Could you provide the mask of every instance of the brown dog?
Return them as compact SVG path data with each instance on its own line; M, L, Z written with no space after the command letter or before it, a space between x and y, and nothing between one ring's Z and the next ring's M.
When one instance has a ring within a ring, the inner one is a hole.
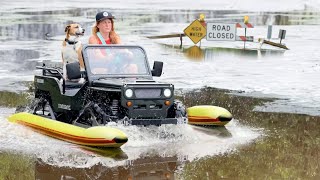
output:
M63 69L63 73L64 79L67 79L66 72L66 64L68 63L77 62L77 60L80 64L81 71L82 70L84 69L84 65L81 51L82 49L82 45L80 41L77 41L79 37L84 35L85 29L84 29L78 24L68 24L65 29L66 37L63 42L62 45L62 55Z

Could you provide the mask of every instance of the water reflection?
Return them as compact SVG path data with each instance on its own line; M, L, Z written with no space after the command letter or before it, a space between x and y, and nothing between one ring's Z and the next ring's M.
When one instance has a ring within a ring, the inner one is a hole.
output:
M79 146L80 149L84 150L86 153L100 156L107 157L111 158L115 160L124 160L128 158L127 154L121 149L119 148L99 148L84 146Z
M39 159L35 165L35 178L40 180L63 179L157 179L170 180L174 179L174 173L179 165L178 157L167 157L155 156L153 157L148 157L146 158L142 157L135 160L127 161L125 166L106 167L100 164L99 163L95 165L88 168L81 168L59 167L50 165L43 162Z
M224 126L220 127L218 126L193 126L192 128L196 130L204 133L208 135L215 136L222 138L228 138L232 137L232 133L225 127Z
M198 61L203 61L201 60L209 61L213 61L217 59L222 59L231 57L236 59L240 58L253 59L257 59L265 57L276 56L281 56L283 55L285 51L279 50L257 49L242 49L234 48L212 47L206 47L193 46L189 47L182 47L181 50L184 54L189 60ZM163 45L169 47L173 47L177 49L181 48L177 46L171 46Z
M205 56L204 57L205 53L204 50L203 50L198 46L192 46L190 47L185 49L184 47L182 50L184 54L185 54L188 59L193 60L203 60Z
M206 48L205 51L205 60L212 60L225 58L230 57L239 58L253 59L257 59L265 57L275 56L279 56L283 55L285 51L280 50L256 49L248 49L228 48L222 48L216 47L218 48Z

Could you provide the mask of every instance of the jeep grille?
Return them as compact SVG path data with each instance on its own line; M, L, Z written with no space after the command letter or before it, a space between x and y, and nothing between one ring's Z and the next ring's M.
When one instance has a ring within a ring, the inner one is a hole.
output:
M136 98L159 98L161 95L161 89L136 89L134 90Z

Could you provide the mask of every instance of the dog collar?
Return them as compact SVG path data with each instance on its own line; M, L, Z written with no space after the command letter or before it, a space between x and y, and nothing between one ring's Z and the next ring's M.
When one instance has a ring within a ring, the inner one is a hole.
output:
M79 41L70 41L69 39L65 38L65 40L68 44L73 45L77 43Z

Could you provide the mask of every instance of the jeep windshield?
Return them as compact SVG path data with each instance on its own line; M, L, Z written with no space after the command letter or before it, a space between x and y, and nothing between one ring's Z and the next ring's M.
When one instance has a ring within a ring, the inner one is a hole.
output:
M108 45L89 45L84 47L83 53L85 62L86 70L89 76L93 76L98 78L112 76L130 77L143 76L151 76L151 74L146 54L143 48L136 46L130 46Z

